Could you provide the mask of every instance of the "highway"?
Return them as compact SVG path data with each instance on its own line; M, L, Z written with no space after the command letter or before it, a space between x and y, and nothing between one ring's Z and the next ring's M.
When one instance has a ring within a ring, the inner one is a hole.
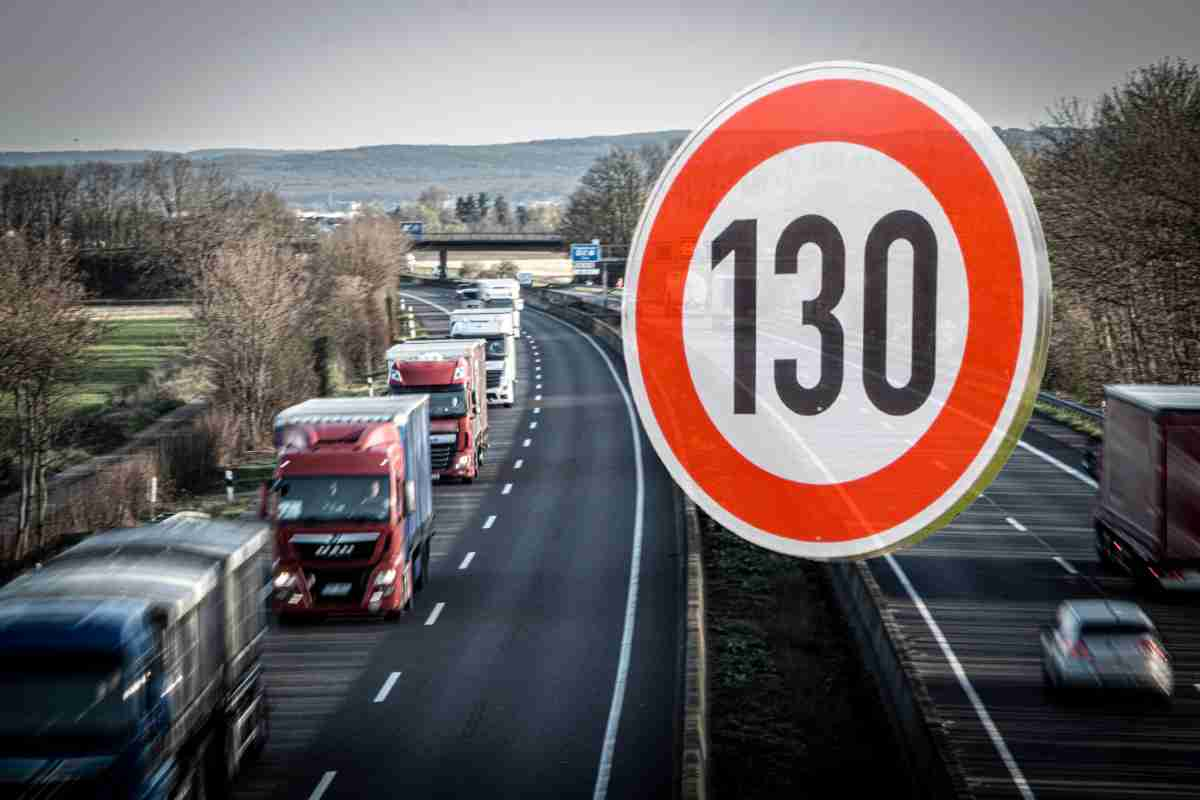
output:
M1094 550L1091 514L1094 489L1082 475L1067 472L1046 456L1075 469L1079 465L1078 437L1049 420L1035 419L1014 455L985 494L947 528L900 555L871 560L872 569L904 634L966 773L969 786L978 798L1071 798L1196 797L1200 792L1200 641L1194 605L1184 602L1156 602L1135 590L1132 580L1104 572ZM1141 603L1159 627L1174 661L1176 697L1168 709L1146 699L1083 695L1063 698L1048 694L1042 687L1038 626L1049 624L1059 601L1083 596L1128 599Z
M273 708L271 741L262 761L239 778L238 798L477 797L671 797L678 794L685 561L673 485L638 427L626 395L622 362L567 325L530 309L521 314L525 337L518 343L518 392L514 409L491 408L491 446L480 478L470 485L435 486L437 522L429 582L413 611L398 622L333 622L271 630L265 658ZM454 295L451 289L405 289L427 334L445 335Z

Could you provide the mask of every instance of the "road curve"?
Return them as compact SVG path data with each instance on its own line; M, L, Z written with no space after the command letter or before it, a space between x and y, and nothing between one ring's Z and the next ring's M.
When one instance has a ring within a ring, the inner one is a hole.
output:
M431 579L414 612L398 623L330 623L271 633L267 659L274 709L273 745L262 765L244 776L238 796L299 798L406 797L671 797L678 794L684 603L684 557L672 484L639 429L643 481L642 532L635 607L627 630L638 496L634 438L629 410L614 377L625 380L622 364L570 326L531 310L524 313L515 408L491 408L491 448L479 481L434 488L439 531L432 554ZM445 334L452 290L417 287L406 292L426 333ZM623 692L617 687L623 640L628 645Z

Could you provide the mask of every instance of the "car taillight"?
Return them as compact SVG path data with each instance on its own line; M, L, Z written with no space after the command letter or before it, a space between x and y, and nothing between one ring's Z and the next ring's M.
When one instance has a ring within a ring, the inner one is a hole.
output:
M1139 648L1143 654L1163 661L1167 661L1167 655L1160 645L1151 637L1144 637L1139 642Z
M1091 659L1091 653L1082 640L1077 642L1076 642L1069 652L1069 657L1080 659Z

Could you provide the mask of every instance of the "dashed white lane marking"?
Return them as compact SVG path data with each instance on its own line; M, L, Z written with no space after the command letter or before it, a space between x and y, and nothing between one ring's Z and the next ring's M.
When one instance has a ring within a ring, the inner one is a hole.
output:
M336 775L336 771L327 771L323 776L309 797L309 800L319 800L328 789L333 780Z
M1017 530L1025 533L1028 529L1012 517L1010 516L1005 518L1008 523Z
M885 558L934 636L960 685L971 704L1021 795L1026 800L1034 800L1035 796L1016 761L982 701L976 692L959 660L926 605L909 580L907 575L893 555L887 554Z
M526 448L530 447L531 443L532 440L527 438L523 440L522 447Z
M506 483L502 489L501 495L508 495L511 491L513 487L513 483Z
M536 406L533 410L533 414L540 414L541 410L541 408Z
M397 681L401 674L400 672L392 672L386 680L373 700L374 703L381 703L385 700Z
M537 383L535 388L538 389L542 389L542 385L541 383ZM540 399L540 395L539 396L538 394L537 399Z
M539 403L542 399L542 395L541 394L536 394L534 400Z
M519 459L515 461L514 465L514 469L520 469L523 465L523 459Z
M445 602L438 602L435 606L429 617L424 624L426 626L430 626L434 625L445 606Z
M534 421L530 423L530 429L535 429L539 426L537 421Z
M1072 575L1077 575L1078 571L1068 562L1061 557L1054 555L1053 560L1057 562L1060 566Z
M492 527L496 519L496 515L489 515L483 524L482 529L486 530Z
M629 421L635 460L636 494L630 570L622 638L612 700L607 721L604 740L592 800L606 800L617 736L622 713L632 649L638 602L643 535L645 495L645 478L640 437L634 404L611 359L594 339L573 326L554 317L541 314L561 325L578 333L602 358L621 394Z
M465 570L469 566L476 554L475 551L469 551L457 569L461 570Z

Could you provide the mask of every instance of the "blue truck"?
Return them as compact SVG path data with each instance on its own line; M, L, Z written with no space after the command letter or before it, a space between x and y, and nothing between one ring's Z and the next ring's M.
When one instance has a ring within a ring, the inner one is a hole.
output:
M0 798L209 798L226 796L242 763L264 746L270 725L260 654L266 627L265 598L270 586L270 527L263 522L217 521L202 514L182 513L156 524L96 534L0 589Z

